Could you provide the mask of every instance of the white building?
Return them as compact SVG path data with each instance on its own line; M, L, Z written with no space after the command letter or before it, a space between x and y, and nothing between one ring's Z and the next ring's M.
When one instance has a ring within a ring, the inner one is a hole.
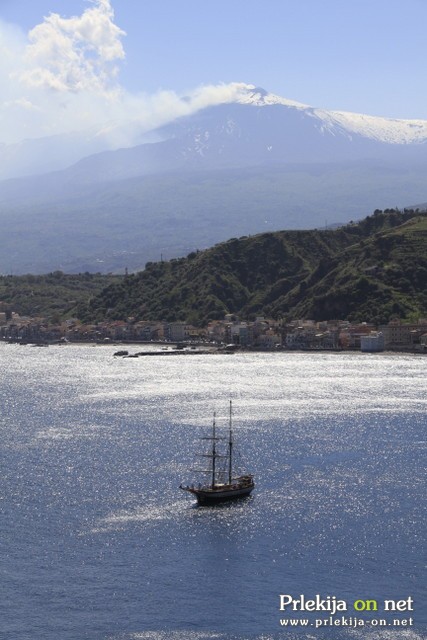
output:
M371 332L371 333L360 337L361 347L361 352L379 352L384 351L385 344L384 335L382 332Z

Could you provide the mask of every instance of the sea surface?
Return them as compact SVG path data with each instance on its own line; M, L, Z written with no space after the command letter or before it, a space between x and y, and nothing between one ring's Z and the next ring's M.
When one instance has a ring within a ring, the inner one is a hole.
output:
M419 640L427 638L425 547L426 518L425 509L427 395L426 356L379 354L277 353L162 357L116 358L114 346L51 346L47 348L0 344L0 639L5 640L355 640ZM250 499L213 507L198 507L178 484L196 479L191 471L199 437L209 430L215 410L219 426L226 425L229 399L233 400L235 432L243 466L255 474L256 488ZM346 613L279 611L279 594L340 599L349 605ZM407 601L413 599L412 609L404 612L384 612L384 600ZM317 620L344 618L361 621L360 625L315 626ZM353 602L376 600L378 611L354 611ZM308 628L281 626L280 619L308 619ZM407 621L407 626L392 627L395 619Z

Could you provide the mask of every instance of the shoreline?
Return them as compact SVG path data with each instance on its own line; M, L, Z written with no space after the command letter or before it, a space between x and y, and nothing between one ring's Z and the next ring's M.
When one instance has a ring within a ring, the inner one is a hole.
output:
M255 353L272 354L289 354L294 353L321 354L325 353L338 355L345 354L388 355L410 355L427 356L427 349L416 348L404 346L389 346L381 351L363 351L359 349L348 349L340 348L336 349L318 348L310 349L288 348L266 349L251 347L241 347L237 345L231 345L227 348L223 346L200 343L191 344L190 348L186 347L176 347L179 343L131 341L122 341L102 342L89 340L85 341L24 342L16 340L10 340L0 339L0 344L42 348L56 346L64 347L69 346L115 347L123 347L160 346L159 350L142 351L135 353L127 353L125 349L113 354L115 357L132 358L150 356L154 356L224 355Z

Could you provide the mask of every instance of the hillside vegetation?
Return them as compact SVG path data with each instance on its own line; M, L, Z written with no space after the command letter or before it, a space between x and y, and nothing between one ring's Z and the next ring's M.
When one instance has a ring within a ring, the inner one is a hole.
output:
M110 284L120 281L120 277L86 273L74 275L65 274L61 271L57 271L44 275L0 276L0 302L5 303L10 310L25 316L48 318L52 321L57 322L66 317L72 315L78 305L85 305L89 299L99 293Z
M121 319L132 316L138 319L175 321L180 320L200 325L212 319L222 318L225 313L235 313L246 319L262 314L274 317L307 317L317 320L337 318L378 322L387 322L391 317L411 318L427 314L427 214L411 211L386 210L377 212L356 224L352 223L334 230L284 231L229 240L204 251L191 253L185 258L147 264L144 271L123 278L107 287L85 304L79 305L77 313L83 320Z

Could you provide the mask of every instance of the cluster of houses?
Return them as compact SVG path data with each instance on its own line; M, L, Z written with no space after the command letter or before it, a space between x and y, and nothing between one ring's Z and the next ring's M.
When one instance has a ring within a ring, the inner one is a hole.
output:
M319 350L358 350L374 352L392 349L427 352L427 318L411 323L394 320L385 325L377 326L364 322L360 323L338 320L319 322L306 319L288 322L258 317L252 321L245 321L230 313L221 320L210 321L206 327L198 328L183 322L149 321L136 321L133 317L120 321L106 321L93 324L85 324L74 318L68 319L59 324L51 324L42 318L21 317L16 313L3 309L0 302L0 340L24 343L99 342L142 342L209 343L219 345L233 345L240 348L267 350L288 349Z
M317 322L308 319L294 320L288 322L271 320L260 317L253 322L243 322L232 316L226 316L224 320L211 322L206 329L208 337L216 341L229 342L243 346L264 349L342 350L359 350L372 352L393 349L427 352L427 318L411 324L396 320L384 325L377 326L368 322L356 323L339 320Z

